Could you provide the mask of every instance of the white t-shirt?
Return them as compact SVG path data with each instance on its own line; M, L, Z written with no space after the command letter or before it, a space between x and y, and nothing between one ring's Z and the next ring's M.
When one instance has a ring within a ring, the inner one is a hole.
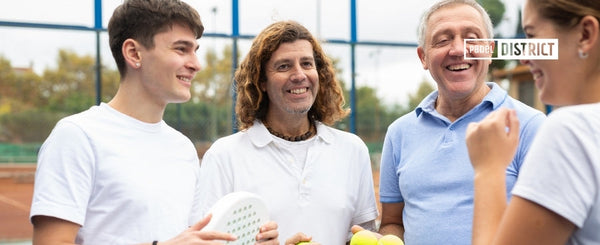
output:
M578 228L569 240L567 244L600 244L600 114L600 104L588 104L561 108L550 114L547 120L539 130L522 167L520 175L512 193L541 205L564 217L577 226Z
M314 241L323 244L346 244L352 225L375 220L378 214L375 198L370 161L367 146L355 135L332 128L317 122L317 135L305 142L295 142L282 144L279 140L275 140L262 123L256 121L251 128L217 140L205 154L202 160L201 168L202 196L204 200L201 210L204 215L219 198L233 191L247 191L257 194L265 199L272 220L278 223L279 238L282 242L299 232L312 236ZM306 151L304 167L296 161L304 154L293 154L302 148ZM305 145L308 141L307 148L295 144Z
M172 238L200 219L197 206L200 200L198 193L199 161L196 150L189 139L169 126L164 121L154 124L144 123L119 112L103 103L86 111L60 120L40 150L30 217L37 215L52 216L82 225L74 242L85 244L131 244Z

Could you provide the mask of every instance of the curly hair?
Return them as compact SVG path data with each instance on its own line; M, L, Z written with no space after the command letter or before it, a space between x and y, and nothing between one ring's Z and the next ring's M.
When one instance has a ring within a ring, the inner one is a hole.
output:
M294 21L279 21L268 26L255 38L249 52L235 73L235 80L237 84L236 90L238 94L235 109L238 122L238 128L242 130L251 127L255 119L265 120L269 104L269 98L260 88L260 84L267 81L265 67L272 55L282 43L289 43L299 40L307 40L312 46L319 79L319 90L314 103L308 113L309 118L330 125L346 117L349 113L349 109L342 108L345 103L341 86L336 78L332 63L322 49L319 43L305 27Z
M150 49L154 47L154 36L159 33L166 31L174 24L181 24L186 26L193 31L197 39L201 37L204 30L204 27L197 11L185 2L178 0L126 0L115 9L111 18L108 24L108 31L110 48L122 78L125 74L125 60L121 50L124 41L130 38L135 39L145 46Z

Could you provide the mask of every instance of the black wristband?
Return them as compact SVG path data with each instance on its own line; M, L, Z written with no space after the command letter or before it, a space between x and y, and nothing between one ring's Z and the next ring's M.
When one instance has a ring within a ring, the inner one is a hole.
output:
M157 245L158 244L158 240L157 242L156 240L152 242L152 245Z

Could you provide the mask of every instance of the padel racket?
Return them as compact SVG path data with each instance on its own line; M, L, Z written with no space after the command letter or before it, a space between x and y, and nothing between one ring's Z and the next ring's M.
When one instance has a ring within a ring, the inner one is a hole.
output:
M224 232L234 234L238 240L227 242L227 244L242 245L255 244L256 240L255 238L259 231L260 226L268 222L269 218L268 211L265 203L258 195L248 192L239 191L230 193L224 196L215 203L208 212L213 214L210 221L203 230L210 230Z

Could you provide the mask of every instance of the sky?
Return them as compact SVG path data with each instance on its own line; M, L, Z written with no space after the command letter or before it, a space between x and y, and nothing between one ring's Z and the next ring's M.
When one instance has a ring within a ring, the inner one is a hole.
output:
M307 27L313 34L323 40L323 48L331 58L340 59L341 79L350 85L351 77L349 45L335 44L328 44L326 40L350 40L350 0L239 0L240 35L255 35L272 22L280 20L295 20ZM359 45L356 49L356 86L369 86L375 88L379 97L388 105L405 104L408 100L408 94L414 93L423 80L435 85L428 71L423 70L414 47L365 46ZM81 55L95 55L96 45L96 37L94 32L23 28L0 26L0 55L10 60L13 67L32 67L40 76L45 69L55 68L58 50L63 49L73 51ZM416 32L420 16L436 0L357 0L357 36L359 41L394 42L416 44ZM0 21L27 22L71 25L94 26L94 0L20 0L0 2ZM231 34L231 0L183 0L198 10L205 27L205 33ZM523 0L502 0L506 8L505 17L496 31L506 37L513 36L516 29L518 12ZM199 41L200 47L199 55L202 64L204 48L214 48L219 51L227 44L231 44L230 39L202 37ZM108 36L104 32L100 38L102 63L116 69L108 45ZM103 0L103 24L105 28L114 8L120 4L123 0ZM252 40L239 40L240 61L246 55Z

